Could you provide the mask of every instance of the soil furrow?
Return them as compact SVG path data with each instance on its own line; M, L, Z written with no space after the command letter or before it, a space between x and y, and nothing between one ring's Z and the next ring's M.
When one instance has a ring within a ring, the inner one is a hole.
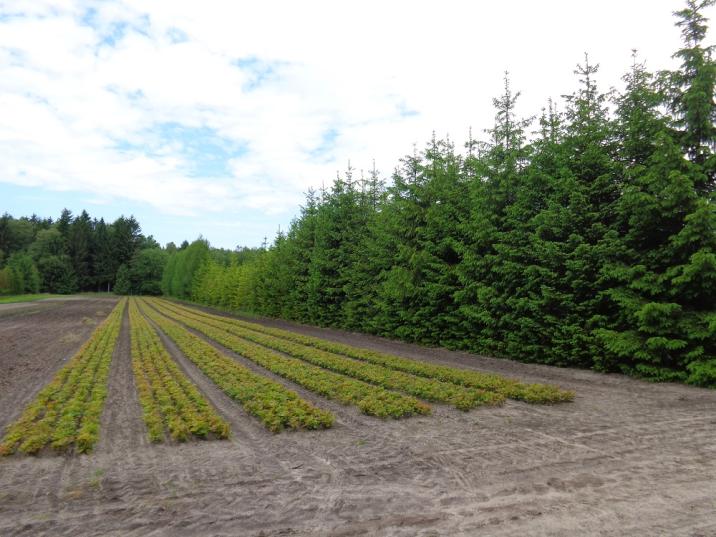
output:
M130 339L128 311L125 310L120 334L114 351L108 384L108 393L101 424L101 433L97 448L99 451L111 453L116 452L128 453L135 448L149 444L143 422L131 364Z

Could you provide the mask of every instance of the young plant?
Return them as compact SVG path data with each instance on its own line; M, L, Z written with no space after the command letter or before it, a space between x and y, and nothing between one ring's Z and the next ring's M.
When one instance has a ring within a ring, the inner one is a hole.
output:
M215 315L194 308L190 308L161 299L162 306L176 312L209 320L231 327L272 336L303 345L312 347L328 352L341 355L418 376L450 383L470 388L495 392L505 397L535 404L546 404L573 401L575 395L573 391L565 390L553 385L524 383L498 375L428 363L330 341L285 330L278 329L223 316Z
M148 435L151 442L162 442L165 437L165 427L173 439L182 442L194 437L206 438L210 435L217 438L227 438L229 434L229 424L221 418L173 361L155 331L141 314L137 306L136 299L130 299L129 310L132 364L144 420L147 427Z
M81 453L91 452L99 437L99 424L107 393L107 381L113 353L118 336L127 299L121 299L108 317L95 330L89 339L26 408L20 418L8 427L0 445L0 455L9 455L17 451L27 454L34 454L49 444L58 451L74 450Z
M201 322L162 310L163 314L178 320L224 346L268 370L318 394L345 404L355 405L368 415L397 418L430 413L430 407L412 397L387 390L379 386L374 385L330 371L295 358L283 355L259 345L250 342ZM151 308L146 308L147 315L161 317L156 311L150 314Z
M142 312L155 323L169 338L173 340L185 356L190 360L220 388L230 397L240 403L246 411L255 416L270 430L277 432L285 428L294 429L319 429L331 427L335 418L330 412L318 408L301 398L294 392L277 383L257 374L228 357L205 341L186 330L183 326L160 315L152 309L142 304Z

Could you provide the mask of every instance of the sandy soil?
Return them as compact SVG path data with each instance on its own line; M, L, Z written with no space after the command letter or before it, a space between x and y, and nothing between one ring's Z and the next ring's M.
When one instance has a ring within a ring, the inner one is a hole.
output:
M502 373L531 381L553 382L578 391L575 403L544 408L511 402L498 409L483 409L466 413L434 404L434 415L390 422L370 418L297 389L303 395L337 414L337 426L330 431L271 434L219 391L170 344L170 353L232 425L232 440L152 446L145 441L131 373L126 322L112 367L102 439L94 455L75 457L10 458L0 461L0 535L211 535L266 536L275 535L366 536L521 535L716 536L716 392L677 385L655 385L617 376L523 364L413 346L355 334L272 322L299 331L412 357ZM5 424L59 366L62 358L45 363L55 352L52 339L31 343L36 365L44 372L31 382L25 368L5 368L24 341L22 334L36 332L43 315L79 320L87 314L70 311L77 303L49 312L0 320L0 363L3 373L0 424Z

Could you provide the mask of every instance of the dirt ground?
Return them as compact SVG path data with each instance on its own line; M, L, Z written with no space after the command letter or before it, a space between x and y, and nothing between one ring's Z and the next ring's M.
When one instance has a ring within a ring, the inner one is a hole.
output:
M397 421L378 421L294 387L301 395L337 414L334 430L271 434L212 385L172 344L167 345L181 366L232 425L233 439L226 441L151 446L146 441L131 373L126 319L113 362L100 444L93 455L76 457L44 456L37 458L14 456L0 461L0 535L84 535L361 536L542 536L604 535L623 536L716 536L716 392L678 385L654 385L619 376L523 364L393 342L373 337L264 320L273 325L404 356L496 372L525 380L555 383L578 392L574 403L555 406L533 406L513 401L498 409L479 409L467 413L433 404L433 415ZM88 299L25 315L0 316L0 427L10 421L82 342L58 343L65 334L88 335L96 311L108 312L112 301Z

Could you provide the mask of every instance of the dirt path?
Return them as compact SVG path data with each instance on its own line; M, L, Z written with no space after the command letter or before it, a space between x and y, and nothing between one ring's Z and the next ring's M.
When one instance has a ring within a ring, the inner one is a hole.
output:
M383 421L363 416L341 406L338 426L330 431L270 434L212 385L170 345L170 352L223 414L229 417L236 433L231 441L154 446L137 443L122 449L119 432L91 456L30 458L14 457L0 461L0 535L119 535L364 536L576 536L716 536L716 392L678 385L653 385L618 376L522 364L409 345L337 331L298 327L298 331L420 359L459 364L533 380L553 382L578 391L575 403L542 408L512 401L499 409L481 409L467 413L433 404L434 415L398 421ZM28 377L21 369L12 369L5 382L15 396L0 406L0 423L6 423ZM36 319L45 312L15 319L11 331L0 318L0 342L20 345L15 335L36 327ZM126 364L114 363L108 400L128 391ZM35 367L44 359L41 342L36 344ZM115 360L128 356L128 345L118 347ZM52 350L52 338L47 338L46 351ZM2 361L13 352L2 351Z
M132 369L128 310L125 309L118 341L114 351L108 381L108 389L104 412L101 421L101 434L96 450L102 452L129 455L132 450L138 447L147 445L148 441L145 428L142 420L141 409L135 383Z

